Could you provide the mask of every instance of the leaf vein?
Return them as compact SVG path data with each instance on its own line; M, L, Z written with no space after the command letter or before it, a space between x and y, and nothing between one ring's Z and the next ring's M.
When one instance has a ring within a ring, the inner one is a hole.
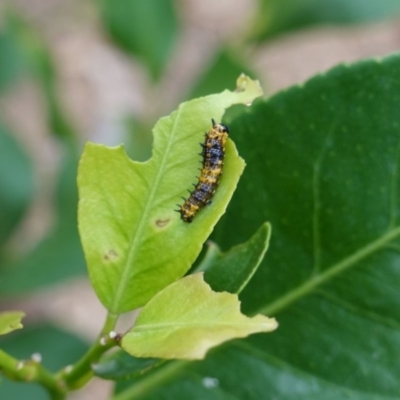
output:
M323 290L318 290L316 294L335 304L345 310L376 323L381 324L393 329L400 330L400 323L394 319L382 316L374 312L368 312L367 310L360 307L356 306L348 301L344 300L343 298L339 298L331 293Z
M285 294L280 298L260 308L256 313L261 313L267 315L274 315L309 294L318 287L348 269L355 266L362 260L384 247L393 240L400 236L400 227L396 227L396 228L388 232L374 241L361 248L332 266L320 273L314 276L309 279Z
M118 310L122 295L125 291L125 287L129 282L129 276L134 269L129 267L132 265L137 254L137 250L143 237L143 232L145 228L145 224L148 220L148 215L154 204L155 194L159 186L162 175L164 171L164 166L169 155L173 140L173 134L171 134L156 174L153 185L150 185L150 190L141 216L136 227L136 231L131 236L132 238L126 261L122 269L120 278L117 285L111 306L111 310ZM176 131L176 125L181 113L181 107L177 110L172 129L172 133Z

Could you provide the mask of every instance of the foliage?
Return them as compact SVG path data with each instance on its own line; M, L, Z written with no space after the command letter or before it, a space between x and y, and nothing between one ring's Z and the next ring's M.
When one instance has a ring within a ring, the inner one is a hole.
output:
M31 168L31 163L24 151L14 138L10 131L4 126L0 124L0 183L2 190L0 194L0 207L3 211L0 215L0 244L4 244L7 239L22 217L33 195L33 178ZM8 173L9 169L13 170L13 176Z
M129 160L123 147L111 148L96 144L86 144L78 169L79 133L64 108L58 89L57 72L47 46L35 29L15 12L9 12L0 32L0 95L5 95L21 77L37 82L47 107L47 125L62 149L54 195L55 221L47 235L27 254L13 252L10 240L27 214L37 187L32 159L4 121L0 125L0 295L18 297L85 272L82 243L91 282L108 315L98 338L89 346L74 335L50 326L31 326L28 318L21 330L24 311L0 312L0 366L2 373L0 398L60 399L83 386L94 376L117 381L113 400L190 398L195 399L379 399L399 397L399 282L399 132L400 55L339 66L304 83L248 105L261 93L255 82L241 76L237 91L210 95L232 85L239 72L252 70L250 58L244 57L246 41L218 48L208 68L187 91L196 99L181 103L170 116L159 119L153 130L153 149L150 160L150 121L129 115L132 131L129 142L136 161ZM98 4L104 27L114 42L145 66L156 85L164 75L181 30L178 11L172 2L102 1ZM247 39L255 45L275 35L314 24L364 22L396 14L400 9L399 1L297 1L259 0L259 11L249 26ZM191 224L185 224L173 210L197 175L199 145L213 118L230 126L223 176L212 205L203 209ZM114 331L120 314L143 307L128 333ZM76 220L77 200L76 175L79 187L79 240ZM211 234L206 250L200 249Z
M115 41L130 53L136 56L145 63L153 77L159 77L168 59L177 36L178 27L177 22L177 18L172 0L165 0L161 2L154 0L149 0L142 2L127 0L120 0L116 2L112 0L101 0L101 6L105 24Z
M11 332L15 330L16 329L20 329L22 328L21 319L26 315L22 312L15 311L13 312L4 312L0 313L0 335L3 335Z
M212 116L220 120L224 109L235 103L248 103L261 94L259 86L245 78L240 78L237 92L226 91L218 95L212 95L182 104L176 112L158 122L154 130L153 158L144 163L134 163L127 158L122 147L110 149L103 146L87 144L80 163L78 182L80 191L79 218L80 233L93 286L106 308L113 313L125 312L144 305L157 292L180 277L188 270L200 251L202 244L210 234L213 225L225 209L244 166L233 145L228 141L224 184L215 197L215 206L198 217L193 225L182 224L178 215L173 212L173 203L178 201L193 180L199 160L197 152L205 130L210 129L211 123L205 116ZM145 281L152 281L152 286L146 285ZM117 176L114 171L120 171Z
M394 18L400 14L400 1L396 0L383 0L379 2L354 0L260 0L259 5L260 9L249 29L251 39L261 41L269 37L280 34L286 31L291 31L314 25L331 24L351 24L365 22L370 22L389 17Z

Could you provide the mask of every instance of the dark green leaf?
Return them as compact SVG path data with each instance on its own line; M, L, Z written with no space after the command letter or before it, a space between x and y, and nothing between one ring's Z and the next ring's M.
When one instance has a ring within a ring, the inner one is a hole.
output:
M14 263L6 266L6 270L2 275L0 282L0 297L9 296L22 295L62 281L85 272L83 258L79 240L76 229L71 228L65 229L57 227L30 253L25 258Z
M6 127L0 123L0 246L7 239L23 216L29 203L33 196L33 174L31 161Z
M23 58L22 53L15 38L10 30L6 27L0 27L0 92L1 92L9 87L21 73L24 69L24 62Z
M51 54L42 38L35 28L28 23L18 14L13 12L8 14L8 22L11 30L24 56L24 58L33 75L37 80L44 95L46 103L47 111L48 124L52 133L63 140L70 145L74 145L75 139L78 135L75 128L66 112L60 99L57 76Z
M77 202L76 176L77 158L77 147L75 142L76 132L63 109L58 95L57 78L51 56L40 35L16 13L8 13L7 18L8 25L19 45L32 72L37 79L43 91L48 109L48 118L51 131L61 138L65 157L62 162L55 202L57 218L54 226L48 236L41 242L24 258L8 261L3 269L0 281L0 295L20 294L66 278L75 275L84 271L84 262L78 235L76 214ZM11 179L13 185L17 185L20 181L10 171L10 163L5 169L1 163L5 163L12 154L6 147L0 145L0 156L3 147L7 157L0 157L0 184L3 175ZM0 192L0 206L3 195L7 199L13 191L5 190ZM7 224L2 224L3 214L0 213L0 242L3 227L7 228ZM30 189L29 183L20 182L25 191ZM13 218L13 214L9 212L4 214L8 218ZM18 201L14 201L13 206L18 207ZM14 164L18 158L13 157Z
M102 5L103 17L105 24L111 35L123 48L143 61L149 69L150 73L156 78L160 75L167 61L173 47L177 34L177 18L172 0L165 0L161 1L155 0L138 1L134 0L102 0Z
M378 21L384 19L393 18L400 15L400 0L382 0L378 1L364 0L259 0L260 9L252 25L252 36L258 40L261 40L276 34L309 26L319 24L341 24L358 23Z
M227 253L222 253L214 243L210 242L208 250L202 262L199 266L198 271L205 271L204 279L211 287L215 291L227 291L231 293L240 293L256 271L262 260L268 247L270 235L270 225L265 222L259 229L248 241L232 248Z
M26 292L36 290L47 285L52 284L85 272L85 265L77 228L77 189L76 185L77 163L77 157L73 150L69 150L64 158L58 180L58 185L55 199L57 219L54 227L46 237L25 257L8 263L3 270L0 282L0 296L25 294Z
M193 367L200 364L196 363L189 367L188 363L180 362L176 362L166 364L158 370L155 371L144 379L138 379L132 386L132 382L118 382L116 386L116 394L112 400L131 400L135 399L158 400L179 399L202 400L230 400L238 398L224 392L218 386L218 380L210 376L203 377L199 373L195 372ZM157 390L157 385L164 384L161 390ZM179 378L175 380L171 379Z
M137 358L130 355L122 350L120 350L112 354L103 357L100 362L92 366L94 373L98 376L104 379L119 380L131 379L149 372L160 365L166 362L163 360L152 358Z
M265 219L271 220L274 231L267 256L252 280L242 293L244 309L252 313L259 311L277 317L280 327L270 335L257 335L217 350L205 361L185 368L184 372L217 379L218 387L228 398L298 400L342 399L363 400L398 399L400 390L400 333L400 258L400 179L399 168L400 146L400 56L396 55L382 60L371 60L348 66L341 66L300 86L289 89L266 101L260 101L250 108L236 108L225 118L231 129L231 134L248 165L226 214L217 228L214 239L225 247L244 240ZM144 395L140 399L169 398L164 387L148 396ZM178 394L185 381L176 381Z

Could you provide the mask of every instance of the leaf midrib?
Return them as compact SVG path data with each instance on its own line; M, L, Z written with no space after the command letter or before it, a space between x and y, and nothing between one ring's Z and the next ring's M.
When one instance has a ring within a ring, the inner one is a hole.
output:
M265 352L243 340L237 340L230 343L230 347L244 351L247 355L251 355L256 358L264 362L275 366L280 369L288 371L298 376L303 379L313 378L318 380L318 381L328 385L333 388L335 388L352 393L356 392L361 394L365 393L363 391L342 385L329 380L319 375L314 374L295 365L288 362L282 358L267 352ZM390 397L383 395L384 396L379 395L379 399L398 400L398 398Z
M167 323L158 323L135 326L132 332L134 333L138 333L142 331L148 332L149 331L158 331L167 328L172 331L177 329L188 328L194 329L199 328L207 328L230 327L237 327L241 328L244 326L249 327L253 326L257 327L264 326L270 328L273 324L271 320L267 322L253 322L251 321L244 324L243 321L237 322L225 322L227 323L216 322L216 320L205 323L200 322L198 323L194 323L190 322L186 323L173 323L175 322Z
M131 270L130 266L132 265L137 253L137 249L140 244L145 225L148 220L148 216L155 196L155 192L157 191L166 160L168 158L173 140L172 139L176 130L175 128L181 112L181 108L178 108L173 124L166 149L163 156L154 180L154 183L151 187L142 213L137 225L136 234L134 232L131 237L128 254L125 262L122 267L120 278L116 287L115 293L110 307L112 312L116 313L120 313L120 303L124 293L125 293L125 288L129 281Z
M354 266L359 262L382 248L392 240L400 235L400 226L390 230L384 235L356 251L352 254L318 274L313 276L309 280L298 286L273 302L266 305L258 309L254 314L274 315L308 294L316 288L325 283L337 275Z
M340 273L354 266L359 262L385 246L392 240L400 235L400 226L390 230L384 235L363 247L349 256L337 263L318 275L314 275L311 279L286 294L276 301L269 304L259 309L256 313L272 315L282 310L308 294L317 287L321 285ZM152 382L151 376L147 376L139 384L135 384L129 388L127 392L120 396L115 397L114 400L124 400L128 398L125 394L139 393L143 394L148 392ZM174 361L170 363L171 371L165 371L161 370L156 374L158 381L163 382L167 376L171 377L177 373L183 367L190 364L187 362Z

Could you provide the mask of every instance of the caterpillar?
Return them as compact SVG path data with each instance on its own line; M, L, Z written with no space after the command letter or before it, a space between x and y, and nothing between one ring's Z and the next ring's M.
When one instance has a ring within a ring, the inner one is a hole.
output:
M206 205L210 205L213 197L217 189L222 172L224 161L226 141L229 133L229 128L225 125L215 122L212 118L212 128L205 135L204 143L201 143L202 148L202 152L200 153L203 157L201 173L196 184L193 184L195 188L187 199L183 198L184 202L182 205L178 205L179 209L174 211L181 213L181 219L185 222L191 223L198 212Z

